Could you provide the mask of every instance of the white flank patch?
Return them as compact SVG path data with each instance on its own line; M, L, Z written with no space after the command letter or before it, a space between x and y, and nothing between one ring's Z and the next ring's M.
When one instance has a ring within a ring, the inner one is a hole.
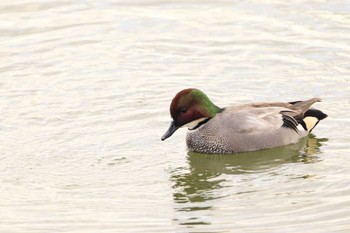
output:
M305 130L300 123L299 125L298 123L297 129L301 132L305 132Z
M315 117L307 116L309 117L306 117L302 120L305 122L306 126L306 127L308 130L309 131L315 126L318 121L319 120Z
M184 125L181 127L188 127L190 130L196 127L198 124L207 119L208 118L202 118L195 120Z

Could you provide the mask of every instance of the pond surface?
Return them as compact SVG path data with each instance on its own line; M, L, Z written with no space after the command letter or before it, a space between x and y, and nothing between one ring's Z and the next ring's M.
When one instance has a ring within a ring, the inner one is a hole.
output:
M231 1L109 0L61 1L20 0L0 2L0 141L0 209L0 232L12 233L69 232L256 232L260 233L283 232L350 232L350 130L350 5L348 1L280 1L276 0L256 1ZM205 155L188 152L185 143L186 129L179 130L167 141L160 141L170 122L169 103L179 90L194 86L204 91L219 106L259 101L291 101L320 96L324 101L315 105L330 116L317 126L312 135L295 145L255 152L232 155Z

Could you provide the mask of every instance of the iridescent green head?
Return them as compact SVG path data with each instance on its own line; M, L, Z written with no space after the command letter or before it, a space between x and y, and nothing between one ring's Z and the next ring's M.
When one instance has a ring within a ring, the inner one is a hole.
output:
M164 140L171 136L177 129L184 126L188 126L190 128L195 128L198 124L211 118L215 116L221 109L212 103L210 99L201 91L197 89L192 88L183 90L176 94L171 103L170 108L170 113L173 120L167 132L162 136L162 140Z

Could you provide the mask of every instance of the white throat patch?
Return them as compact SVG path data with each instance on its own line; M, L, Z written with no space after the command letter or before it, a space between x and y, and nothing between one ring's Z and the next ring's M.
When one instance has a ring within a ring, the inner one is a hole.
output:
M204 121L208 119L209 118L202 118L195 120L184 125L181 127L189 127L187 128L191 130L198 126L198 124L199 124Z

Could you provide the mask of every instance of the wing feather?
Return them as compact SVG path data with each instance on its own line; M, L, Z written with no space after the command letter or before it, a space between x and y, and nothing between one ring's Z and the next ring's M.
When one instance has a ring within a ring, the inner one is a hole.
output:
M286 103L281 102L269 103L259 103L247 104L235 107L226 108L224 112L228 112L232 117L228 126L234 128L236 132L245 133L251 133L264 131L277 129L281 127L289 128L293 130L297 133L299 133L297 126L303 122L304 114L310 107L313 103L321 101L319 98L314 98L304 101L297 101Z

